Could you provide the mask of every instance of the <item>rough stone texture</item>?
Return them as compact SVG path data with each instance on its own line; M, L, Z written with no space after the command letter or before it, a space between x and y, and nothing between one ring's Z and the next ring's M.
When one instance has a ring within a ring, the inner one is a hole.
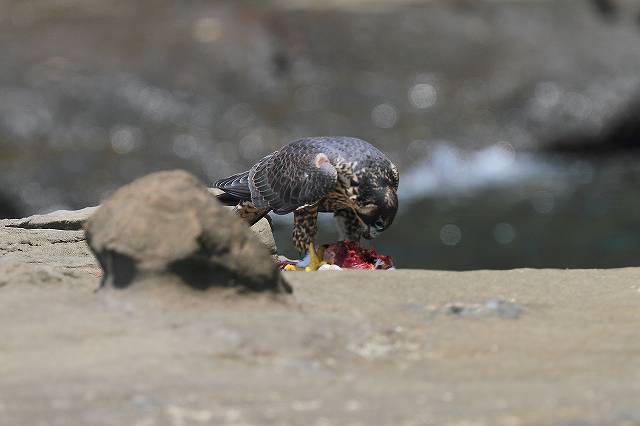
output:
M85 224L87 241L105 271L103 283L122 288L141 278L163 276L177 278L196 288L223 287L240 287L253 290L282 290L286 287L267 250L243 222L217 202L200 182L194 176L182 171L153 173L121 188L105 201Z
M101 271L85 242L84 233L80 231L68 231L48 229L25 229L5 227L0 226L0 287L10 285L32 284L36 285L59 284L63 283L67 286L83 279L82 285L87 286L86 278L91 277L97 278L102 275Z

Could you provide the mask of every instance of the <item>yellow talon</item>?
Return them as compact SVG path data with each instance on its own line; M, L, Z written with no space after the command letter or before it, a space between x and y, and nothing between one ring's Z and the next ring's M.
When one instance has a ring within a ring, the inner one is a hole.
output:
M295 265L291 264L288 264L284 266L283 270L286 271L298 271L298 269Z
M305 269L306 272L310 272L317 271L319 267L326 263L322 261L323 254L323 250L320 248L320 256L316 251L314 243L309 243L309 253L310 257L309 264Z

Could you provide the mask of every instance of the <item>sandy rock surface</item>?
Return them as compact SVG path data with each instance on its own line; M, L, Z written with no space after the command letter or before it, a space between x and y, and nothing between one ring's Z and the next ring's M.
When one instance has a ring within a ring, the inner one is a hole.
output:
M218 293L214 298L195 290L175 291L175 286L153 286L150 291L130 289L97 292L101 273L80 232L0 227L0 424L9 426L34 425L347 425L635 425L640 419L640 338L640 269L600 270L536 270L448 272L410 270L361 272L286 273L295 293L283 299L261 295L242 298L234 293Z

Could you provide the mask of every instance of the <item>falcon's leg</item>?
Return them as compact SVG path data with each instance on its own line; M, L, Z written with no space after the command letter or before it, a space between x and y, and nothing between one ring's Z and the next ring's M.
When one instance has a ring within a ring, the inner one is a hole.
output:
M300 253L305 253L308 249L309 259L309 264L305 269L308 271L316 271L320 266L322 261L316 251L314 243L318 228L317 223L317 219L318 209L316 205L312 207L305 207L295 210L294 215L293 243Z
M248 201L241 201L234 209L234 213L238 214L241 218L248 222L251 226L257 222L268 213L268 209L258 209L252 202Z
M363 233L363 229L362 224L352 209L342 209L334 212L334 216L339 236L339 240L343 241L345 240L357 242L361 240Z
M314 240L318 230L317 223L317 217L318 211L317 207L303 207L294 211L294 217L293 240L294 245L298 250L302 254L306 252L309 246Z

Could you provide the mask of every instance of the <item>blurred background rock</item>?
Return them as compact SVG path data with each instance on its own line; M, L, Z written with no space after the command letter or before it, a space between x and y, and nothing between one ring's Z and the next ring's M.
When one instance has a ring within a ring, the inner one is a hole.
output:
M94 205L123 184L152 171L183 167L207 182L249 167L257 159L296 137L314 135L347 135L365 138L387 152L401 169L401 211L393 227L375 243L379 250L393 256L399 266L450 269L533 267L611 267L640 265L640 168L639 164L640 6L637 1L589 0L546 1L274 0L250 1L0 0L0 216L7 217ZM280 249L290 256L290 220L274 222Z

